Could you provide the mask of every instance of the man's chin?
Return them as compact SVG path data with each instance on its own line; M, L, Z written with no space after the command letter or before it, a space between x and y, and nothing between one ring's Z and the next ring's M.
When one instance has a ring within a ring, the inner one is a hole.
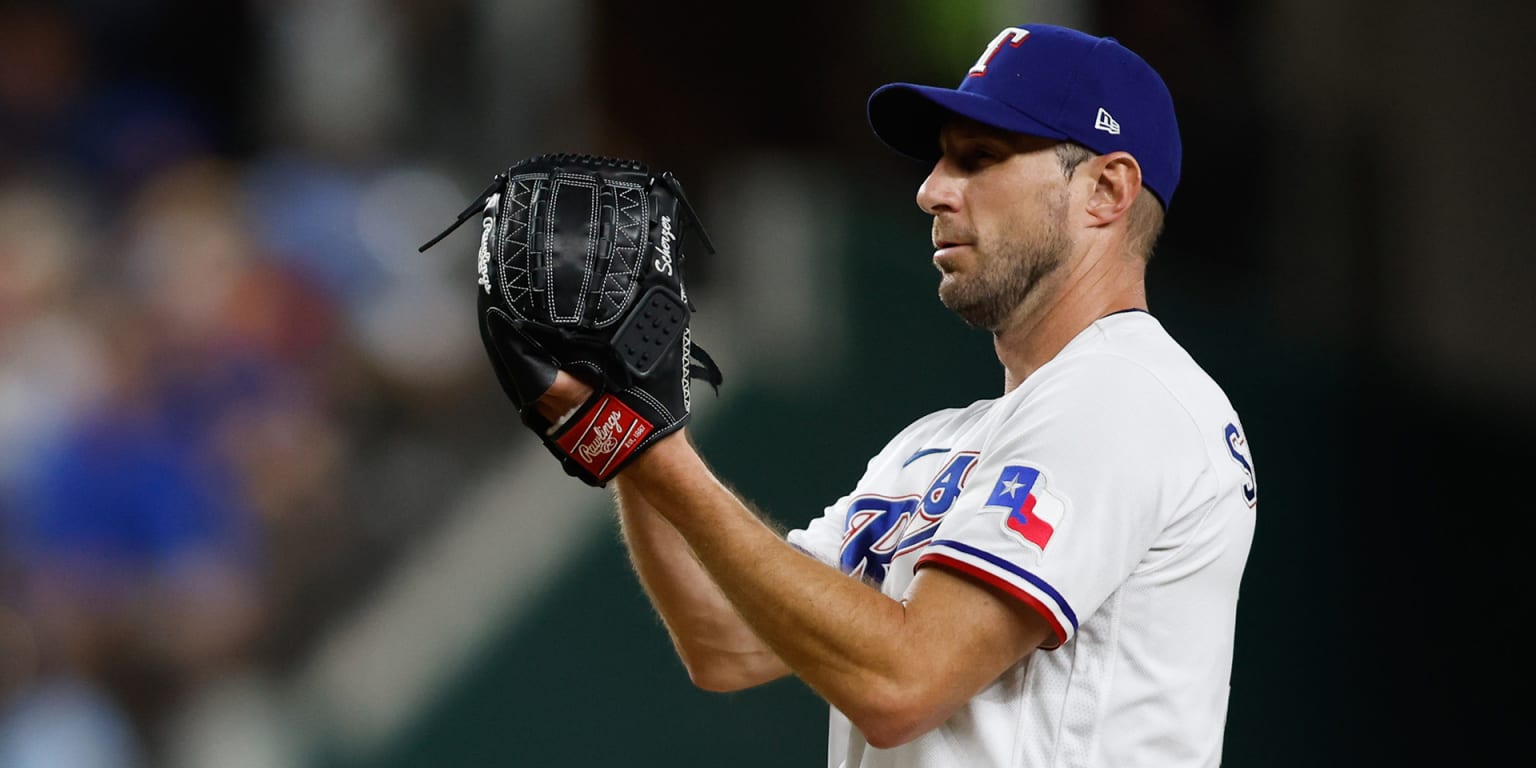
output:
M939 295L942 304L969 326L979 330L994 331L1000 322L986 302L968 301L958 294L947 278L940 286Z
M938 286L937 293L941 302L945 307L958 314L957 306L963 305L958 296L959 291L956 285L956 280L952 274L947 273L942 276Z

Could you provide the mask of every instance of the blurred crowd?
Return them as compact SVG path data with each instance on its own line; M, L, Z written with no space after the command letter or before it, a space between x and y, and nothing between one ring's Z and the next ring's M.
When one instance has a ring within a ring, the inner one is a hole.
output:
M1240 647L1229 746L1274 760L1272 724L1303 712L1326 735L1293 743L1295 754L1351 754L1361 721L1371 711L1388 737L1401 730L1398 709L1367 705L1367 696L1424 679L1295 652L1317 646L1280 619L1303 610L1350 626L1356 648L1406 648L1392 632L1411 597L1368 553L1422 549L1424 530L1490 538L1482 526L1452 532L1441 518L1474 491L1501 492L1519 454L1487 452L1488 434L1524 434L1536 360L1503 329L1530 326L1529 261L1514 230L1530 207L1525 195L1477 195L1488 169L1529 168L1524 121L1508 109L1509 84L1529 81L1525 12L1494 7L1445 19L1428 4L1147 2L774 2L771 8L696 0L0 0L0 768L290 768L301 763L279 741L241 751L208 713L249 703L241 692L298 678L324 640L508 453L529 444L484 362L472 314L474 225L423 255L415 248L441 230L505 160L549 150L634 156L684 177L721 251L711 324L735 322L740 345L788 381L807 343L830 356L833 314L871 305L834 306L839 268L890 271L872 255L924 230L909 199L923 172L880 149L868 132L863 99L883 81L949 82L982 40L1023 11L1064 23L1090 15L1160 66L1180 102L1186 184L1154 272L1159 313L1209 360L1271 452L1271 503L1313 513L1269 518L1280 534L1257 540L1252 573L1292 564L1291 542L1303 541L1310 578L1257 582L1246 653ZM905 217L887 220L872 189L889 183ZM1317 707L1316 686L1347 678L1360 684ZM1462 141L1460 115L1485 115L1478 143ZM1486 592L1441 580L1442 603ZM650 687L621 692L669 714ZM1425 483L1354 483L1349 478L1420 477ZM1443 751L1465 758L1466 740L1448 739ZM1392 526L1358 512L1390 508ZM1416 42L1433 26L1436 56ZM1484 553L1482 541L1441 549ZM858 322L885 323L884 305ZM712 279L707 260L689 288ZM845 229L861 239L841 254ZM880 297L863 283L847 294Z
M209 682L248 672L282 675L412 536L431 526L498 441L490 409L502 405L484 370L459 263L414 252L469 195L430 167L342 159L299 146L241 144L241 129L177 79L121 66L132 54L113 55L136 30L111 27L127 12L181 13L189 3L0 2L0 767L157 765L166 751L164 724Z
M159 766L294 766L296 759L236 759L224 739L187 745L219 693L243 681L294 681L352 610L526 438L489 372L472 316L474 226L421 255L416 247L444 228L500 163L544 151L586 151L639 158L687 178L697 197L716 201L715 241L741 244L731 261L760 298L741 307L778 307L757 325L780 340L811 317L804 270L785 269L784 243L809 265L820 241L785 223L819 213L840 186L781 161L786 151L829 157L844 140L870 147L862 100L891 64L964 59L977 37L957 23L989 5L781 2L740 34L716 34L742 12L702 0L658 7L612 0L0 0L0 768ZM748 38L841 53L836 68L819 56L743 56ZM874 46L869 55L846 55L850 45L914 29L931 30L920 47ZM772 98L735 97L727 110L709 96L781 80ZM633 62L646 60L654 85L636 88ZM689 285L708 286L708 262ZM656 45L688 32L687 45Z

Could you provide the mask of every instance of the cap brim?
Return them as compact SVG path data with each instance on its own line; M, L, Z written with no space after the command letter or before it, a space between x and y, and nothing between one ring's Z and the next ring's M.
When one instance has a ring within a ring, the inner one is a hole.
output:
M877 137L895 151L918 160L933 161L941 156L938 138L940 129L946 121L955 116L962 116L999 129L1057 140L1068 139L1066 135L1009 106L984 95L949 89L905 83L894 83L880 87L872 93L867 106L868 120Z

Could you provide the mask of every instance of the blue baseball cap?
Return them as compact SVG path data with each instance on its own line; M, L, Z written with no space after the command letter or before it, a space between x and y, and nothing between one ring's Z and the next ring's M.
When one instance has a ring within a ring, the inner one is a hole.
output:
M896 151L918 160L935 161L940 157L938 133L945 120L956 114L999 129L1062 141L1074 141L1101 155L1123 150L1135 157L1142 170L1143 183L1167 208L1180 179L1182 149L1172 98L1163 80L1151 66L1112 37L1097 37L1059 26L1036 24L1005 28L983 52L955 90L898 82L875 89L868 102L868 119L877 137Z

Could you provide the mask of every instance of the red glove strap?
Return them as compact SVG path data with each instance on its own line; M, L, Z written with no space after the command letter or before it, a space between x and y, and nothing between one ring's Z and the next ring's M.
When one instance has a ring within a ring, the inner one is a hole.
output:
M613 470L622 465L625 460L652 430L652 424L614 396L607 394L561 436L555 442L564 452L601 481L606 481Z

